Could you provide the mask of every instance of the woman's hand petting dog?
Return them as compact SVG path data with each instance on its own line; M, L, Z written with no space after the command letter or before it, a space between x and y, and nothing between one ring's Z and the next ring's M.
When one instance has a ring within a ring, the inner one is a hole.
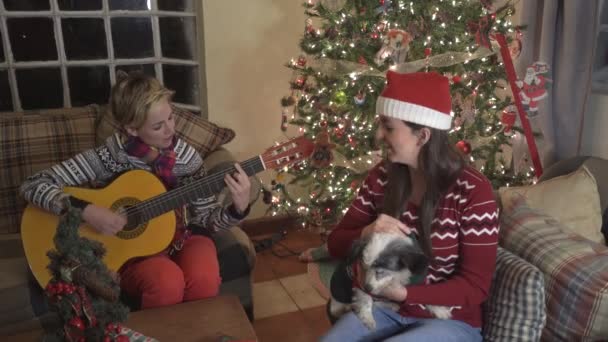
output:
M365 237L370 234L375 233L381 232L388 233L393 233L397 234L402 233L408 235L411 233L411 229L400 221L392 217L385 214L380 214L376 220L372 223L364 228L361 233L361 237Z
M390 284L381 291L379 295L381 297L394 302L401 303L405 301L407 297L407 288L399 284Z

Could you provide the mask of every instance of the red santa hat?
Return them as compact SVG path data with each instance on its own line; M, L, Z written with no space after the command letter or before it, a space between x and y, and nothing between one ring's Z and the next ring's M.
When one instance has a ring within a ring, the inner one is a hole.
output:
M377 100L375 113L396 118L413 123L442 130L447 130L451 128L451 98L448 78L435 73L428 73L424 72L400 74L393 71L387 71L387 85Z

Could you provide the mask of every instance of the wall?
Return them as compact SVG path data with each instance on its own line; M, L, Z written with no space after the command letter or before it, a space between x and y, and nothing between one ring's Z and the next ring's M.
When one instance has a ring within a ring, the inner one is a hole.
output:
M227 146L240 161L258 154L275 142L286 140L280 129L281 112L280 99L289 92L290 70L284 66L291 58L297 58L300 52L298 45L304 27L305 15L301 0L258 0L254 1L238 0L228 1L202 1L203 11L205 58L207 83L208 115L209 120L236 130L236 138ZM250 219L264 215L265 208L260 198L254 207ZM265 170L260 177L268 184L272 173Z

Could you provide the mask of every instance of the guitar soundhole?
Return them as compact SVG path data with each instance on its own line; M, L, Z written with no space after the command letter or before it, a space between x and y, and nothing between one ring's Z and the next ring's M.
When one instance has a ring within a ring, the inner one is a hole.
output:
M127 219L127 223L122 231L118 232L116 236L122 239L134 239L143 233L147 226L147 222L142 222L141 216L142 214L136 207L140 200L130 197L124 197L113 203L111 207L112 210L126 215Z

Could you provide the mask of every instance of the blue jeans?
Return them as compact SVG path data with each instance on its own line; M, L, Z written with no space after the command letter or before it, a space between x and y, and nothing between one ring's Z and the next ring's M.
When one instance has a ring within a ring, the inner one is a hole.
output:
M376 322L376 329L372 331L365 327L357 316L351 312L341 317L327 334L319 340L323 342L363 341L367 342L382 341L399 342L403 341L462 342L482 342L481 329L475 328L464 322L455 320L427 319L405 317L394 311L386 308L373 307L373 315Z

